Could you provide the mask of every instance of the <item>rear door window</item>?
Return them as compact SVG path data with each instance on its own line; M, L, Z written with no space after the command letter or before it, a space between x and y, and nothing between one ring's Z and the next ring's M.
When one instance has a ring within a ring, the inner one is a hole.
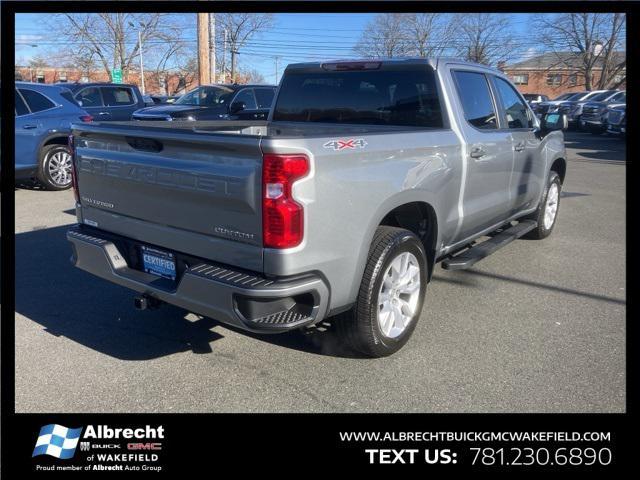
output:
M21 96L16 89L15 94L15 112L16 116L18 116L25 115L30 113L28 108L26 104Z
M253 92L253 89L247 88L249 89L244 89L237 94L232 103L239 102L245 102L245 109L250 110L256 110L256 103Z
M102 96L101 96L99 88L95 87L89 87L81 90L76 96L75 99L81 102L82 107L98 107L103 106Z
M123 87L101 87L105 105L108 106L124 106L131 105L136 102L134 102L133 95L131 89Z
M488 130L497 129L497 118L487 79L483 73L466 71L453 71L458 94L461 101L466 120L475 128Z
M31 112L33 113L50 109L56 106L53 102L43 95L35 91L28 89L19 89L21 94L28 105Z
M443 119L433 71L428 65L400 69L375 70L288 72L283 79L273 117L274 121L310 122L439 128L443 128Z
M257 102L258 108L263 109L269 109L273 103L274 93L275 93L273 89L263 88L258 88L254 90Z
M493 77L497 92L503 106L508 128L512 129L527 128L532 128L533 124L532 120L529 116L527 106L510 84L503 79L498 77Z

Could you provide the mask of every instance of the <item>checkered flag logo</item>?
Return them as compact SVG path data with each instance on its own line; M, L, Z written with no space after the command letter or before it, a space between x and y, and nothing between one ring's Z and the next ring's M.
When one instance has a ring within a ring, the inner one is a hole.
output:
M81 434L82 428L72 429L56 424L49 424L41 428L32 456L33 457L40 455L48 455L62 459L68 459L73 457Z

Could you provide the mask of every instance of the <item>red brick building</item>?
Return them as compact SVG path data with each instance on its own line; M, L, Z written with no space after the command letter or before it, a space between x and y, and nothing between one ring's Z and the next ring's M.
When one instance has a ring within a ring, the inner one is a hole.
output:
M502 68L522 93L534 93L543 94L553 98L565 92L576 92L585 90L585 78L579 71L579 66L582 61L580 54L568 52L556 52L539 55L531 58ZM593 69L592 88L596 86L603 69L596 64L596 68ZM626 73L623 71L613 79L608 86L610 88L619 83ZM625 52L616 52L616 63L623 60L625 56ZM616 88L623 89L627 86L623 83Z
M15 66L15 79L40 83L51 83L66 82L73 83L102 82L110 82L110 77L104 70L86 71L57 67L48 67L34 68L26 66ZM197 73L168 72L160 76L154 72L145 71L145 90L147 94L170 95L181 95L199 85ZM130 72L122 81L140 86L140 77L138 72ZM239 72L236 76L237 83L248 83L251 78ZM228 75L225 82L219 79L219 83L231 83Z
M102 82L110 82L110 77L104 70L86 71L57 67L46 67L34 68L26 66L15 66L15 79L40 83L50 83L67 82L71 83ZM147 94L170 95L181 94L197 85L197 75L193 74L176 72L169 72L161 76L153 72L145 71L145 90ZM140 85L140 76L138 72L131 72L123 79L124 83Z

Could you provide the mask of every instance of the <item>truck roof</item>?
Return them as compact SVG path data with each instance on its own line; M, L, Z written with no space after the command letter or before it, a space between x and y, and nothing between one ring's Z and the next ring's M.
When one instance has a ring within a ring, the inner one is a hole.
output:
M296 69L296 70L321 68L323 64L348 63L379 62L385 65L396 65L403 64L407 65L418 64L429 64L436 70L438 65L452 63L465 65L479 69L488 70L504 75L500 70L490 66L468 61L453 57L390 57L383 57L379 58L355 58L329 59L321 61L294 63L288 65L285 70Z

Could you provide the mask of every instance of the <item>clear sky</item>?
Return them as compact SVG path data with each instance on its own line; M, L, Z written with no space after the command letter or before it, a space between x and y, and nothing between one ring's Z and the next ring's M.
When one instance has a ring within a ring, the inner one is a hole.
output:
M288 63L312 60L350 57L354 56L353 49L367 23L373 18L375 14L310 13L308 14L275 14L275 24L273 28L251 39L248 45L240 52L239 59L240 67L247 70L256 70L262 74L267 82L275 82L275 57L278 57L279 75ZM34 56L47 57L54 53L63 53L67 47L61 39L52 34L51 14L21 14L16 16L16 60L25 63ZM535 36L531 30L531 14L504 14L509 18L512 32L517 38L524 57L533 53L537 46ZM195 56L196 37L195 26L195 14L175 14L169 19L182 27L182 37L193 50Z

